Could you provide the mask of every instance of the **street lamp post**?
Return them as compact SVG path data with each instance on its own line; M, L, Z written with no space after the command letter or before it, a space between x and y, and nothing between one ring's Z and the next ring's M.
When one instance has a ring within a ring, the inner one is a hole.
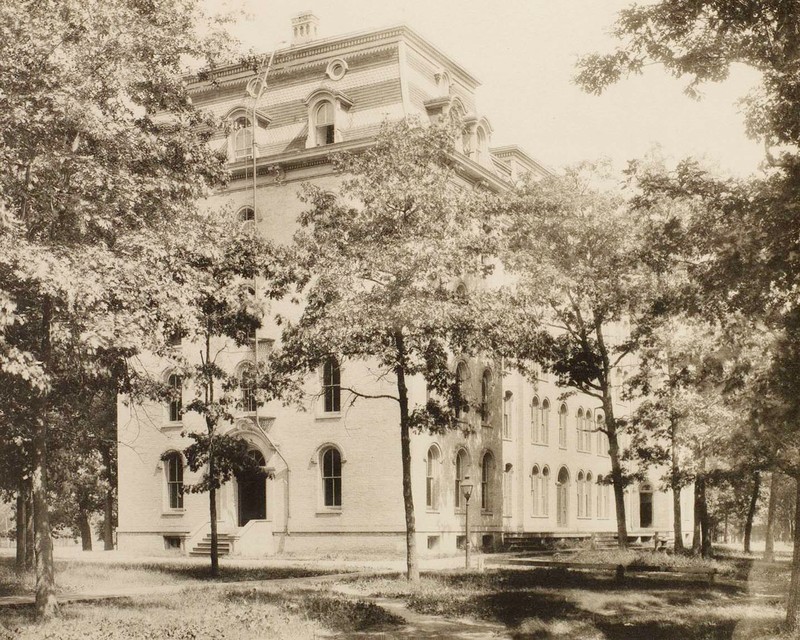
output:
M464 480L461 485L462 494L465 500L465 568L470 569L470 554L471 548L470 537L469 514L469 502L473 489L473 485L470 481L469 476L465 476Z

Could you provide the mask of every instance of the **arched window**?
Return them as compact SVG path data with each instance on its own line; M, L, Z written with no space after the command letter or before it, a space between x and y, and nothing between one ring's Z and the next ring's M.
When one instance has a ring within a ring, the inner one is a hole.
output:
M584 443L584 412L583 408L579 408L576 414L576 423L577 445L577 449L582 452Z
M653 526L653 490L650 484L644 484L640 486L639 493L639 504L640 527L643 528L649 528Z
M435 446L431 446L428 451L426 462L426 507L430 510L434 510L438 509L439 493L439 449Z
M170 396L168 407L168 420L171 422L179 422L182 418L182 377L177 374L171 374L168 378L168 384Z
M568 412L566 404L562 403L559 410L558 422L559 444L560 448L566 448L567 444L567 420Z
M597 518L604 518L605 515L603 507L604 489L604 475L598 475L597 482L598 490L597 488L596 509L596 514Z
M593 476L591 472L587 472L585 477L584 496L585 505L584 510L584 516L591 519L592 513L592 494Z
M546 398L542 401L541 412L542 444L549 444L549 434L550 424L549 420L550 410L550 404L549 399Z
M545 465L542 470L540 486L541 486L541 506L540 513L543 517L549 515L549 486L550 472L549 467Z
M583 471L579 471L577 475L576 486L577 484L577 517L585 517L585 501L584 497L585 493L584 480L585 482Z
M531 440L533 443L537 443L541 442L541 419L539 401L537 397L534 397L531 401L530 412L531 436Z
M242 222L253 222L255 219L255 213L252 207L244 207L238 211L238 219Z
M342 469L341 454L339 450L332 446L324 448L321 454L321 475L323 499L323 503L325 507L338 508L342 507Z
M335 143L334 108L332 103L327 100L323 100L316 108L314 112L314 124L316 131L316 142L317 146L322 146Z
M512 420L513 394L509 391L507 391L503 401L503 423L502 427L503 431L503 438L507 440L512 440Z
M481 417L483 425L488 425L491 418L490 403L491 385L492 387L491 373L489 369L485 369L482 376L481 383Z
M233 130L233 151L235 160L240 160L252 157L253 151L253 132L250 119L245 116L240 116L234 121Z
M468 463L466 450L460 449L456 455L455 464L455 494L454 503L456 508L461 508L463 499L461 492L461 486L467 476L467 467Z
M170 509L182 509L184 488L183 479L183 460L181 454L177 452L172 452L164 458L167 487L168 505Z
M492 506L491 502L492 484L492 477L494 469L494 461L491 452L484 453L481 463L481 507L482 511L490 511Z
M341 408L341 375L339 363L335 357L329 356L326 360L323 366L323 381L324 411L329 413L332 412L340 412Z
M535 517L541 515L541 482L542 476L538 465L534 465L531 472L531 495L532 513Z
M595 421L597 432L597 453L605 456L609 455L609 441L605 429L604 418L602 414L598 414Z
M246 363L240 367L239 381L241 408L242 412L255 412L257 407L256 384L256 374L254 365L250 363Z
M457 420L461 420L464 412L466 401L468 371L467 366L464 362L459 362L456 368L456 396L455 400L456 404L455 409L455 416Z
M568 511L569 489L570 480L569 473L566 467L561 467L558 473L557 480L557 524L562 527L567 526L568 520Z

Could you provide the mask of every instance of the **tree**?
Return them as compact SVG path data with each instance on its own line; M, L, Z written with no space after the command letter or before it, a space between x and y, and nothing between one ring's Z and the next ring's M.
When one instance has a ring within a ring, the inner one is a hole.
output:
M793 372L789 362L796 348L787 341L795 336L796 292L799 271L796 235L785 230L798 228L800 125L796 116L798 108L798 79L800 7L790 0L736 3L700 0L665 0L646 6L635 5L620 13L614 32L623 43L614 52L587 56L579 62L578 83L596 94L628 73L640 73L647 64L660 63L674 76L689 78L688 93L694 95L702 82L723 80L734 63L743 63L760 71L762 80L759 88L745 99L747 133L763 142L769 171L762 177L741 181L714 179L687 162L672 175L659 176L656 191L699 203L704 210L688 239L697 247L694 274L718 313L734 309L760 318L768 328L785 334L775 345L783 373ZM798 391L788 382L773 378L784 400L764 389L772 407L770 419L762 426L769 432L783 431L780 441L794 442L797 428L789 421L779 418L779 405L791 405ZM786 622L792 631L800 627L800 540L796 540ZM791 446L774 449L783 455Z
M261 404L269 394L260 371L265 363L253 361L248 395L240 393L242 380L219 365L218 358L225 350L225 340L233 341L237 346L252 345L264 314L266 298L283 296L289 277L285 272L286 258L280 266L279 254L272 246L225 211L209 211L194 218L173 241L168 256L179 255L181 259L172 263L176 280L192 298L180 319L184 325L172 327L172 332L200 343L200 361L193 365L183 364L185 379L194 381L196 394L185 410L203 416L206 431L202 433L190 431L186 435L194 442L183 450L187 464L193 472L203 471L200 480L186 489L191 492L208 492L211 534L211 575L216 577L219 571L216 496L217 490L234 476L243 473L265 475L249 455L249 448L245 441L222 430L233 421L235 409L250 410L249 405Z
M620 418L615 414L617 388L648 320L651 316L658 284L644 257L646 248L641 242L641 228L630 214L617 184L609 185L610 174L598 165L583 164L527 185L506 202L507 242L502 259L505 267L515 280L514 301L509 310L516 318L516 330L506 352L524 370L528 363L536 362L555 373L561 386L582 392L597 400L603 413L602 427L596 428L607 436L615 498L618 543L621 548L627 547L624 489L631 476L623 467ZM541 319L555 329L548 340L540 340L536 333L528 334L528 325L536 326Z
M169 0L156 6L131 0L110 4L94 0L46 0L32 5L5 3L0 7L0 234L0 376L0 389L15 385L23 392L12 402L2 393L3 428L18 418L29 430L21 436L29 446L36 543L36 609L39 619L57 614L48 505L48 461L55 423L69 413L70 394L88 379L111 376L116 366L147 343L155 325L160 301L172 295L147 268L148 252L132 249L159 248L158 234L168 234L223 175L223 162L205 145L212 121L194 110L180 76L186 57L214 58L224 41L216 27L200 37L202 14L193 0Z
M373 146L361 153L337 155L330 160L343 177L337 193L306 185L302 195L309 208L301 215L294 243L297 259L309 276L303 288L305 300L301 318L285 326L281 346L272 359L277 374L293 376L296 381L321 367L328 357L367 362L374 376L366 386L341 386L354 400L373 399L397 403L402 467L402 490L405 518L408 580L419 581L415 536L415 517L411 478L411 436L417 430L469 429L470 400L462 396L448 366L448 354L475 354L480 333L479 324L493 317L478 287L488 265L495 237L491 224L490 194L461 180L454 170L453 143L458 128L446 122L424 127L414 120L384 124ZM413 376L423 376L430 392L430 400L419 402L409 395L408 383ZM392 387L380 386L381 379L391 381Z

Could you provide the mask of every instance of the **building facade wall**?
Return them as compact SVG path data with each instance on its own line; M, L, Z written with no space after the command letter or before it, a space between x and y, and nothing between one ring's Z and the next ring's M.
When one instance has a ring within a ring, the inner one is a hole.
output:
M546 532L559 536L615 530L612 491L606 516L596 512L597 485L592 485L591 513L578 518L576 482L579 473L591 472L594 479L610 471L609 457L598 450L596 434L591 434L591 451L577 452L575 418L579 406L596 418L596 402L575 394L567 399L567 443L563 448L558 445L558 409L563 391L544 378L533 384L493 363L468 361L467 394L480 399L484 372L491 374L489 416L466 415L472 433L415 434L411 441L412 473L418 549L432 553L451 552L462 542L466 508L456 497L459 450L465 450L461 473L475 485L469 508L474 545L499 545L504 532ZM307 44L278 55L257 111L255 225L258 232L278 243L289 243L304 205L297 196L306 181L326 190L335 190L341 179L332 173L327 153L369 141L384 121L411 115L435 118L442 113L440 104L457 105L476 123L474 91L478 82L451 60L404 27ZM273 402L238 416L228 427L262 453L271 476L266 481L266 518L254 525L238 527L239 484L232 480L218 492L219 531L234 536L234 551L258 554L328 550L401 550L405 540L398 405L390 400L355 399L342 392L341 412L325 413L320 396L321 373L307 380L308 401L302 410ZM190 443L184 432L205 428L200 416L188 413L171 424L164 404L153 402L133 406L119 400L119 547L140 553L189 552L208 531L208 494L185 494L182 509L169 509L164 453L182 450ZM222 117L252 116L252 100L244 89L254 70L235 65L219 71L215 84L195 83L196 104ZM494 178L499 181L542 169L519 149L508 147L494 160L475 155L475 128L473 123L472 138L461 147L470 172L461 172L459 180ZM230 186L209 200L208 206L228 208L232 215L253 204L252 158L232 158ZM336 446L342 458L341 508L324 506L319 456L325 446ZM331 147L314 148L311 115L314 97L320 91L336 103L335 138ZM387 380L376 380L368 362L341 362L342 384L377 394L395 392ZM550 400L549 445L532 441L531 402ZM255 349L218 341L220 364L231 372L256 357ZM548 469L546 512L532 500L532 468ZM566 523L557 520L557 479L560 468L568 469ZM668 495L655 492L653 528L669 528ZM279 327L265 324L256 334L261 358L279 338ZM298 306L284 300L273 305L270 311L292 319L300 313ZM410 380L411 402L425 403L426 391L423 380ZM167 378L169 362L144 358L144 367ZM629 525L634 532L639 502L635 488L629 492ZM189 362L197 359L200 346L184 340L178 349ZM335 60L346 62L347 72L337 80L327 73ZM230 152L232 134L221 132L211 143ZM188 384L183 390L184 407L195 392ZM186 469L183 482L190 484L197 479ZM435 450L435 464L428 464L431 449Z

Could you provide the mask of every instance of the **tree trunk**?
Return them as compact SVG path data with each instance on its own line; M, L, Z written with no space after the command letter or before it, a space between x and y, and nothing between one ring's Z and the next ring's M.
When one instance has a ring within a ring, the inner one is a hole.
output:
M210 523L211 533L211 568L210 572L212 577L217 577L219 573L218 537L217 524L216 493L216 489L212 486L209 492ZM210 473L213 469L213 463L210 461Z
M796 633L800 628L800 536L795 536L793 547L793 553L791 579L787 607L787 615L786 620L789 630ZM794 530L797 531L800 526L800 481L798 481L796 491L794 523Z
M701 553L703 558L708 558L712 557L712 541L711 522L708 511L707 504L706 479L705 476L700 476L699 480L701 488L700 493L700 514L702 534L701 543Z
M108 489L105 494L104 499L104 512L103 535L104 550L108 551L114 549L114 540L113 536L114 532L113 523L113 510L114 496L113 489Z
M605 424L609 441L609 453L611 460L617 529L618 545L619 549L627 549L628 542L624 495L623 476L620 458L620 451L613 409L610 398L604 398L603 405L605 416Z
M58 605L56 601L53 556L53 548L47 502L47 428L44 415L40 415L35 427L32 484L34 509L36 583L36 594L35 603L37 619L42 620L51 618L58 614Z
M774 535L778 488L779 484L779 474L774 470L771 475L770 488L765 539L765 545L764 560L770 562L774 560Z
M405 368L406 358L404 342L404 337L400 331L396 331L394 336L398 359L395 369L401 418L400 423L401 438L402 480L406 527L407 567L407 581L414 583L419 583L420 578L417 558L415 517L411 477L411 462L408 393L405 378Z
M17 572L22 573L26 568L26 546L27 542L26 527L27 516L26 515L26 503L24 481L20 480L16 501L16 552L15 567Z
M682 529L681 482L680 463L678 451L678 436L677 432L678 426L677 421L673 418L670 431L671 441L671 476L670 481L673 494L673 520L674 542L674 552L677 554L684 552Z
M694 490L694 519L692 549L692 555L700 555L702 544L702 529L701 498L701 486L700 477L699 475L695 477Z
M208 463L209 467L208 472L210 480L209 501L211 548L210 552L211 560L211 567L210 571L211 577L219 577L219 565L218 542L216 496L216 489L214 485L216 471L215 471L213 450L214 444L214 435L217 422L207 415L206 424L209 440ZM205 397L207 406L211 406L214 401L214 382L213 373L209 372L206 380ZM211 363L211 332L209 326L205 334L205 364Z
M761 483L761 476L759 471L755 471L753 475L753 490L750 501L744 529L744 553L751 553L751 538L753 522L756 512Z
M106 479L108 486L105 492L104 499L104 511L103 536L104 550L108 551L114 549L114 541L113 537L114 531L113 515L115 486L114 488L114 474L112 468L112 457L109 448L110 444L104 444L101 449L101 452L105 469ZM108 438L116 436L109 433Z
M35 598L36 616L38 620L45 620L58 615L58 605L55 593L55 587L52 539L47 501L47 490L48 436L47 421L49 417L48 405L46 395L37 402L37 417L34 423L33 446L33 463L31 485L33 504L33 525L35 536L36 591ZM52 308L50 300L45 297L42 306L40 358L46 370L51 369L51 346L50 339Z
M598 347L602 356L603 372L602 378L599 382L602 390L602 404L604 415L604 423L609 442L609 455L611 460L617 527L618 547L623 550L628 548L627 526L624 499L624 481L620 457L620 450L610 384L611 368L602 328L602 322L595 314L593 326Z
M25 552L25 567L26 571L31 571L35 569L35 537L34 514L34 507L33 496L30 477L25 481L25 505L26 503L25 514L26 518L25 523L25 535L26 539Z
M681 554L685 551L683 542L682 525L681 486L676 486L672 488L673 494L673 519L674 541L674 552L677 554Z
M83 551L92 551L92 533L89 513L84 509L79 509L78 522L81 541Z

